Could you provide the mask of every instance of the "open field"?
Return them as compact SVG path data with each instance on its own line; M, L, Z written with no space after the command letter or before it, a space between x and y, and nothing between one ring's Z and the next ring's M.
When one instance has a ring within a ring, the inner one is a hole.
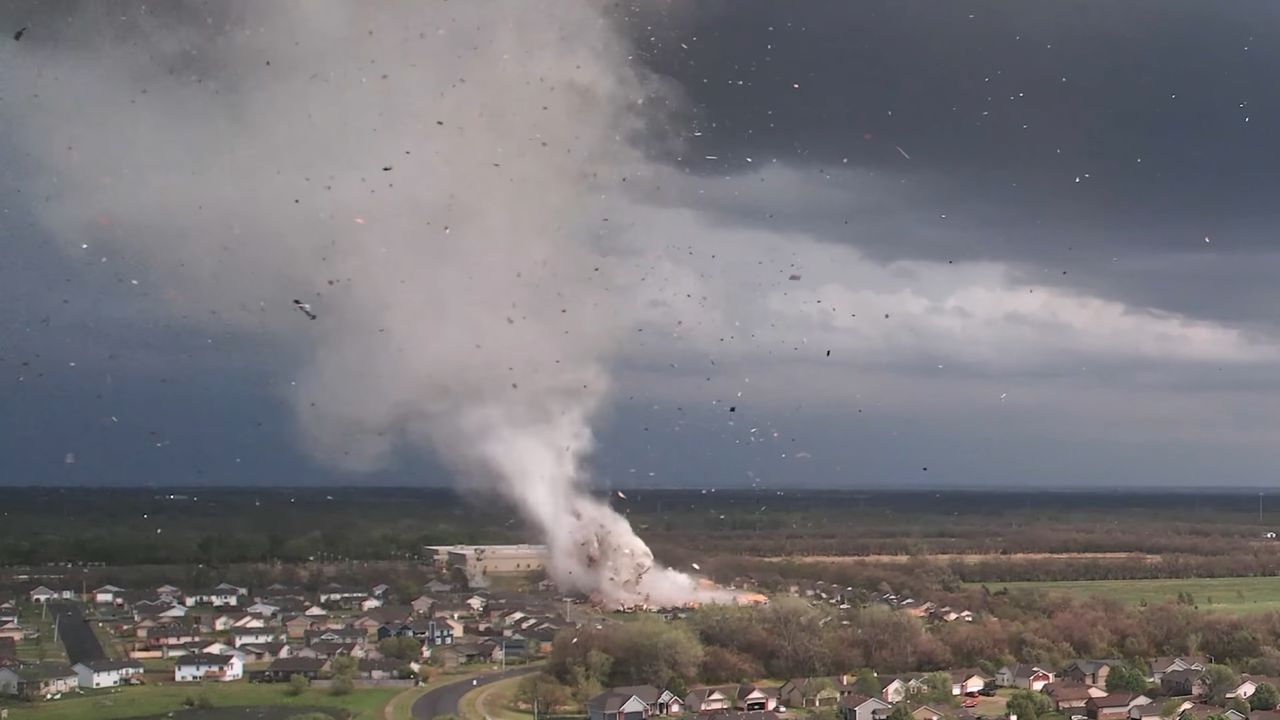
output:
M280 706L342 708L353 713L353 717L362 720L382 719L386 704L404 688L374 689L361 689L344 696L334 696L315 688L295 697L288 696L283 685L234 683L177 684L155 685L123 689L118 692L102 691L45 703L0 702L0 706L9 708L9 720L117 720L162 714L182 708L185 699L207 696L216 708L255 706Z
M1136 604L1154 604L1169 600L1176 600L1179 593L1190 593L1196 606L1202 609L1232 613L1253 613L1280 609L1280 577L1232 577L1228 578L1160 579L1142 580L1100 580L995 583L987 584L992 590L1005 587L1011 589L1032 589L1066 592L1082 596L1105 596Z
M903 563L920 559L972 562L1000 559L1007 560L1133 560L1148 562L1159 562L1161 555L1136 552L1103 552L1001 553L987 553L882 554L854 555L827 555L784 557L761 557L756 559L768 562L857 563L861 562L870 563L898 562Z

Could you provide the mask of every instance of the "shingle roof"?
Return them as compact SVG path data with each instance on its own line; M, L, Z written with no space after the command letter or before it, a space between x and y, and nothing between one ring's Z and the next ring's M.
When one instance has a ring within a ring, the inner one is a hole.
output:
M603 713L616 713L620 711L624 705L634 697L634 694L611 691L606 691L588 700L587 705L591 710Z
M287 658L279 658L272 661L268 668L269 671L284 672L318 672L323 669L327 661L319 658L295 657L289 657Z

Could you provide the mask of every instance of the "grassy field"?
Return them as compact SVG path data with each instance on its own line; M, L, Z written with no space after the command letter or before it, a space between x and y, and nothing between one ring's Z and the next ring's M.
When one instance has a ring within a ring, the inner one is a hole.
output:
M383 708L390 700L401 692L404 688L374 689L361 689L344 696L335 696L318 689L309 690L296 697L287 696L283 685L240 683L192 683L157 685L122 689L118 692L100 691L49 702L29 704L4 701L0 705L9 709L9 720L116 720L161 714L182 708L185 699L206 695L217 708L252 706L283 706L341 708L350 711L361 720L380 720L383 716Z
M1067 581L998 583L986 584L993 590L1003 587L1013 589L1033 589L1067 592L1083 596L1105 596L1136 604L1142 603L1155 604L1168 599L1176 600L1180 593L1190 593L1196 606L1202 609L1236 614L1280 610L1280 577L1236 577L1227 578Z

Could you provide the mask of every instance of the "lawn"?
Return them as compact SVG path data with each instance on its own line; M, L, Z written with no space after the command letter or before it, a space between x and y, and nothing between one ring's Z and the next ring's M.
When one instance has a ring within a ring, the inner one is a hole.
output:
M240 681L228 683L193 683L154 685L121 689L117 692L99 691L55 701L29 704L0 701L0 706L9 708L9 720L115 720L162 714L182 708L184 699L206 695L217 708L237 706L284 706L340 708L348 710L362 720L382 719L385 704L405 688L359 689L346 696L334 696L320 689L309 690L296 697L288 697L282 684L256 684Z
M1231 577L1219 578L1067 581L987 583L988 588L1031 589L1067 592L1083 596L1105 596L1136 604L1142 603L1157 604L1167 599L1175 601L1180 593L1190 593L1196 606L1202 609L1235 614L1253 613L1280 609L1280 577Z

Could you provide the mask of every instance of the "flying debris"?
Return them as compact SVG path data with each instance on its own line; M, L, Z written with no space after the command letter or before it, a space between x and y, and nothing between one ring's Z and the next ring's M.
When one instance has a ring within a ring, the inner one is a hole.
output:
M319 317L312 311L310 305L298 299L294 299L293 304L311 320L315 320Z
M788 279L791 281L797 281L801 280L802 276L799 274L791 274Z
M701 569L698 563L691 563L691 567L695 570L696 570L700 571Z
M910 156L899 146L895 146L898 152L906 159L911 160Z
M13 37L14 41L21 41L23 37L28 29L29 27L25 26L16 31Z
M622 499L627 499L626 495L623 492L619 490L620 491L616 491L617 496Z

